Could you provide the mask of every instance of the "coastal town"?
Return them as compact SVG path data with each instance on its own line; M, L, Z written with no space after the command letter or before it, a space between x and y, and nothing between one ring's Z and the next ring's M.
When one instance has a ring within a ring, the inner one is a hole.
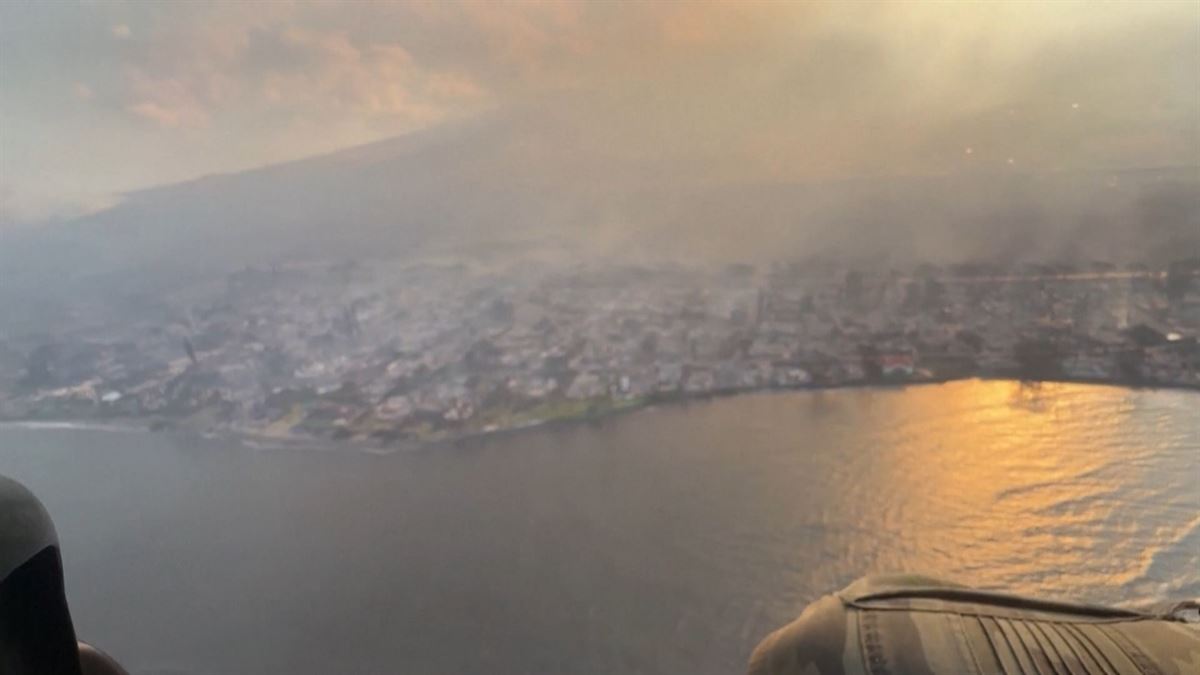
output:
M587 418L654 403L749 391L922 383L969 377L1102 382L1142 386L1200 388L1200 259L1158 267L1107 264L914 266L889 269L847 266L824 260L707 266L610 264L568 265L530 261L504 266L464 263L338 262L245 268L209 284L169 294L135 320L91 316L72 330L21 334L0 332L0 420L104 421L285 439L331 439L386 444L455 438L559 420Z

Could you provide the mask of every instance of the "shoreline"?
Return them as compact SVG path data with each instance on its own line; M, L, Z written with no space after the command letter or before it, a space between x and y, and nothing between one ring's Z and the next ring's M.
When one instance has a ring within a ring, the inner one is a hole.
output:
M206 438L233 440L253 449L295 449L352 448L378 454L438 447L507 436L534 429L551 429L604 420L654 408L661 405L680 406L746 395L815 392L857 389L889 390L973 380L1010 382L1033 385L1052 384L1073 384L1111 387L1134 390L1192 391L1200 394L1200 385L1127 381L1111 378L1070 378L1028 379L1002 374L986 375L971 375L899 381L852 381L833 383L725 389L702 392L674 392L651 395L642 400L579 414L534 421L518 425L425 439L403 439L387 442L351 438L339 439L297 434L272 434L237 428L205 429L189 427L187 418L156 417L152 416L97 419L77 418L24 418L0 419L0 429L99 431L109 433L143 432L176 434Z

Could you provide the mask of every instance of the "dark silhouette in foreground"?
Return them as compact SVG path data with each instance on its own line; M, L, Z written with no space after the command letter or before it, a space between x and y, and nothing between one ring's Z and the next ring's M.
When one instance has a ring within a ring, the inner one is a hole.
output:
M811 604L795 621L768 636L755 650L749 664L749 675L842 675L851 673L873 675L932 675L1042 673L1129 675L1189 675L1200 667L1200 622L1195 601L1144 612L1020 597L981 591L925 577L906 575L866 577Z
M42 504L24 486L0 475L0 672L4 675L127 675L125 670L109 657L91 646L77 642L65 595L62 561L54 526Z

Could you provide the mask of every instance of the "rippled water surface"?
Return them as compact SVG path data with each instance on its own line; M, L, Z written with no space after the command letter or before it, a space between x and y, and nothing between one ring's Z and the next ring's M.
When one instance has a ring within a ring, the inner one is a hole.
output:
M865 573L893 570L921 571L988 588L1115 603L1200 595L1200 393L976 381L915 388L756 395L648 410L591 424L535 430L416 452L376 455L355 451L256 450L230 443L111 431L0 428L0 471L24 481L42 497L58 524L67 563L68 589L81 636L109 648L137 673L737 673L757 638L795 615L806 602Z

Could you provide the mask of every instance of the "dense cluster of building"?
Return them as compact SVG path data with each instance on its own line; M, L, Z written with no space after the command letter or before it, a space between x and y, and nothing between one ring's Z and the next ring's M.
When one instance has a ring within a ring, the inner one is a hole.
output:
M54 336L0 334L0 417L11 419L135 419L155 424L271 435L387 441L455 436L600 413L652 401L750 390L932 381L973 375L1117 382L1143 385L1200 387L1200 262L1179 262L1167 269L1119 268L1110 265L993 267L976 265L889 270L845 269L825 261L768 265L729 265L708 267L608 265L589 267L527 263L501 268L464 264L345 263L244 269L217 285L173 294L137 321L92 322Z

